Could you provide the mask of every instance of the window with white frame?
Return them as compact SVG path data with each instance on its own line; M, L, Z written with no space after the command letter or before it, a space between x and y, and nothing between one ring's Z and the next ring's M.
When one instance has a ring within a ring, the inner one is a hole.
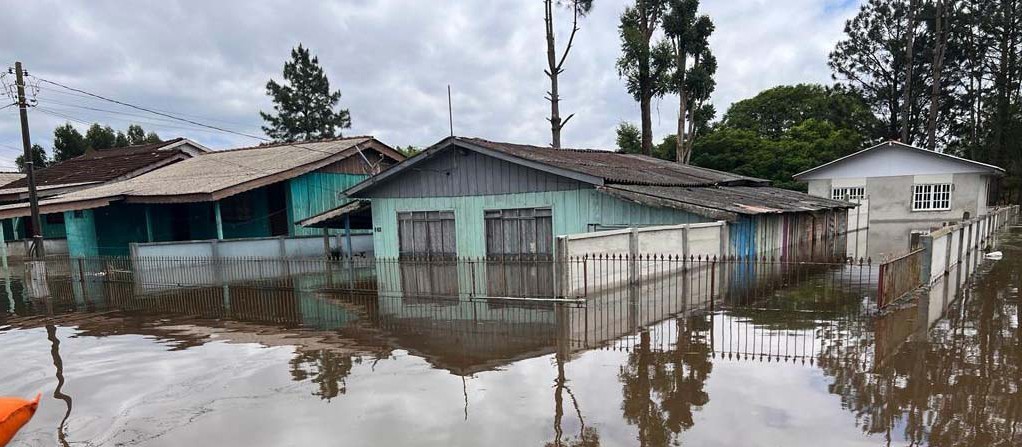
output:
M951 210L951 200L952 184L948 183L942 183L940 184L919 184L913 185L912 211L926 211Z
M837 200L850 201L863 199L865 197L864 192L864 187L850 187L832 188L832 199Z

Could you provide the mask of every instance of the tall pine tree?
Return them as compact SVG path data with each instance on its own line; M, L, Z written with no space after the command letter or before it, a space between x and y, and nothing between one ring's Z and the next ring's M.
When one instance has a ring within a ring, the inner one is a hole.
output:
M269 137L280 142L291 142L335 137L341 135L339 129L350 128L351 123L348 109L333 110L342 96L339 90L331 91L328 80L316 57L310 55L310 51L301 45L291 51L291 61L285 63L283 73L285 82L281 84L271 79L266 85L267 94L273 98L275 114L259 112L266 124L261 128Z

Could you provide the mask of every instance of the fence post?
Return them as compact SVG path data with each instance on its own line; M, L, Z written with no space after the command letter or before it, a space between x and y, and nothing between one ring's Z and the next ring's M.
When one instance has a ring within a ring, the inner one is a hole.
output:
M945 277L950 274L951 249L954 238L954 231L949 231L946 236L945 253L944 267L943 271Z
M557 236L555 245L554 277L556 282L555 287L559 298L567 298L569 290L569 262L567 250L567 236Z
M729 242L729 232L728 225L726 221L720 221L720 255L722 258L728 254Z
M921 236L920 241L921 247L924 251L922 255L920 273L920 281L922 285L930 285L930 276L932 263L933 249L933 237L928 234Z
M687 258L689 255L689 249L690 245L689 240L689 224L685 224L682 228L682 252L684 257Z
M638 327L639 315L639 270L639 253L638 228L632 227L629 234L628 286L629 290L629 326L632 330Z

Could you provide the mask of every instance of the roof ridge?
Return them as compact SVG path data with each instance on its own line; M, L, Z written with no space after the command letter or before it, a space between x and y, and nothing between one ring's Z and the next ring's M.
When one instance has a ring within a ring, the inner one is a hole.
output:
M361 139L375 139L375 137L370 135L358 135L360 136L337 137L312 140L305 140L297 142L273 142L250 146L241 147L217 150L214 150L206 154L230 152L239 151L261 149L274 147L291 146L302 148L302 144L314 144L334 142Z

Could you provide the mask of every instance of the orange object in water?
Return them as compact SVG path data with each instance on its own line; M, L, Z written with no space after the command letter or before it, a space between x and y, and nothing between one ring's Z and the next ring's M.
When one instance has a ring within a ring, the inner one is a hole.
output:
M6 446L21 427L25 425L34 415L38 407L41 395L37 395L33 401L28 401L20 398L0 397L0 446Z

